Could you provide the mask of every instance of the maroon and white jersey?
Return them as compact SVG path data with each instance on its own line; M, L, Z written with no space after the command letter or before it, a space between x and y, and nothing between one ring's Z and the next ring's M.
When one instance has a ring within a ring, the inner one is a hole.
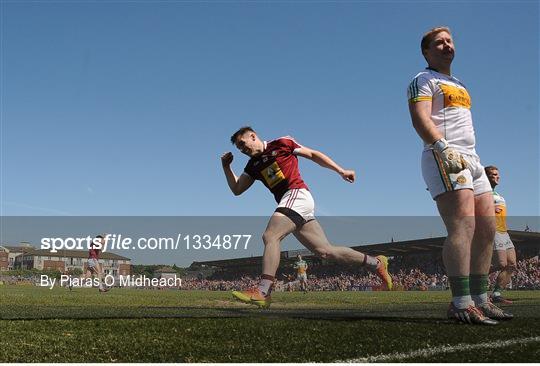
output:
M250 158L243 172L256 180L260 180L274 195L277 202L279 202L285 193L291 189L300 189L302 188L309 189L301 177L298 166L298 159L296 155L296 150L302 147L291 136L285 136L265 143L264 151L259 156Z
M89 253L89 259L94 259L98 260L101 250L99 249L99 245L95 245L92 240L92 243L90 244Z

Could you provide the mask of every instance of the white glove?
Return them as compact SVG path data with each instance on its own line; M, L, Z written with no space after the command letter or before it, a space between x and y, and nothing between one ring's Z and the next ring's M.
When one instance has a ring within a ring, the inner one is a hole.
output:
M447 174L456 174L467 168L467 163L461 154L449 146L447 141L443 138L433 143L431 146L442 162L443 167Z

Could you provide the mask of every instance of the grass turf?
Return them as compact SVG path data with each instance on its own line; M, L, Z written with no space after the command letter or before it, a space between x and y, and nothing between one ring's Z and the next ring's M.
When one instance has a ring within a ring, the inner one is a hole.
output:
M450 293L444 292L356 292L276 293L270 310L260 310L233 301L229 292L115 289L105 295L90 289L76 289L72 292L64 288L12 287L2 286L0 290L0 362L328 362L399 353L459 344L475 344L535 337L540 338L539 315L540 291L508 292L515 302L510 308L517 318L494 327L465 326L444 319ZM540 340L527 343L518 343L508 346L421 355L405 359L398 356L385 362L532 362L540 359Z

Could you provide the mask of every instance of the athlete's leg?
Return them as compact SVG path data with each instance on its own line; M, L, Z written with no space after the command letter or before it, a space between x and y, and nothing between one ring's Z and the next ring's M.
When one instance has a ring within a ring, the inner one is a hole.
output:
M274 212L270 219L266 229L262 237L265 246L263 256L263 275L275 276L277 270L279 266L280 258L280 243L287 235L295 231L296 227L292 220L283 214L278 212Z
M471 304L472 300L470 294L469 282L470 268L471 243L473 238L475 225L474 214L474 195L472 190L466 189L448 192L439 195L436 199L438 209L446 227L448 235L443 245L443 260L449 280L452 293L452 304L457 309L467 309Z
M502 272L506 267L508 262L507 259L507 251L503 249L501 250L494 250L493 260L494 270L494 271L498 271Z
M328 240L322 228L317 220L311 220L305 224L293 233L298 240L308 249L319 257L341 263L363 265L366 255L351 248L332 245Z
M473 240L471 250L471 273L476 274L485 274L489 273L489 268L491 264L491 260L493 251L493 244L495 233L495 228L494 205L491 191L475 197L475 222L476 222Z
M509 320L513 318L512 314L501 309L489 302L487 293L488 285L488 277L493 251L493 243L495 235L495 225L494 206L491 192L487 192L475 197L475 210L476 226L471 251L471 266L470 287L471 295L476 307L488 318L499 320Z
M500 291L503 290L501 286L504 281L504 277L506 276L506 269L508 261L507 260L507 251L503 248L494 250L493 262L495 269L498 273L495 282L493 293L493 297L497 297L501 295Z
M98 262L95 267L95 275L101 283L102 277L102 275L101 264Z
M470 283L471 293L473 300L477 306L488 302L487 288L488 286L488 277L493 251L493 243L495 235L495 222L493 198L490 191L475 197L475 220L476 224L471 249L471 270Z
M263 256L263 272L258 287L242 291L233 291L232 294L235 298L243 302L256 305L260 307L269 307L271 303L271 293L273 284L280 260L280 244L283 238L296 229L296 226L292 220L280 212L274 212L262 237L265 246Z
M97 273L95 267L91 266L87 268L87 271L85 277L86 279L90 278L92 280L91 282L91 286L93 289L94 285L94 278L96 277Z
M304 275L301 279L301 290L305 292L307 291L307 277L304 277Z
M299 241L308 249L319 257L340 263L347 264L355 264L360 266L364 266L371 271L375 271L382 280L388 290L392 290L392 279L387 269L388 265L388 260L385 256L373 257L357 251L349 247L337 246L330 244L320 224L315 220L310 220L293 233Z
M474 210L474 198L473 191L468 189L442 193L436 200L438 209L446 227L448 235L443 246L443 260L448 276L469 276L470 272L470 265L471 245L475 229Z
M515 249L516 248L510 248L508 249L507 250L507 272L509 275L508 282L505 284L509 283L514 272L517 271L517 255Z
M501 270L497 279L497 284L501 291L506 288L510 281L512 276L516 269L516 253L514 247L506 250L500 251L505 253L506 261L506 265Z
M98 262L97 261L96 268L96 275L98 279L99 283L99 291L102 292L107 292L108 290L108 288L106 288L104 279L105 273L104 273L102 265Z
M101 264L98 262L96 265L96 276L99 282L99 286L98 286L100 291L104 290L103 289L102 273Z

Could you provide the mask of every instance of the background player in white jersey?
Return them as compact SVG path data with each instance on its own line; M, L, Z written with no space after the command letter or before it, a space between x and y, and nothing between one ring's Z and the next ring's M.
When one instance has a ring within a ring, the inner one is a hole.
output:
M233 291L233 296L240 301L267 308L271 302L271 291L280 260L280 243L288 235L292 233L305 247L320 257L338 262L361 265L376 272L389 290L392 286L392 280L387 270L388 260L385 256L372 257L348 247L333 246L328 240L322 228L314 216L314 202L307 186L300 175L298 167L298 156L306 158L339 174L346 182L353 183L355 179L355 171L344 169L323 153L298 144L293 138L287 136L270 141L262 141L251 127L246 126L241 128L231 136L231 141L241 152L250 157L242 173L238 178L231 168L234 155L230 152L225 153L220 157L229 188L235 195L239 195L251 187L255 180L260 180L273 194L278 206L270 219L262 238L265 246L263 256L263 273L258 287L242 291Z
M495 232L494 207L490 185L475 149L475 138L471 112L471 100L468 92L463 83L451 75L451 65L454 57L455 47L450 30L446 27L438 27L427 32L421 40L421 51L428 64L427 68L416 76L410 84L408 90L409 109L414 127L424 143L422 158L422 174L446 227L448 234L443 247L443 260L449 277L452 294L452 299L447 313L448 317L466 323L493 325L497 324L496 319L507 319L512 317L489 302L487 293L488 277L492 254L492 243Z
M299 281L301 291L307 292L307 273L308 265L306 261L302 259L301 255L297 255L297 261L295 262L294 267L296 269L297 273L297 281Z
M487 176L493 189L493 196L495 208L496 224L496 230L494 242L494 256L493 260L495 269L499 271L491 298L494 303L512 304L512 301L504 298L501 293L511 281L511 278L516 269L516 253L514 245L507 231L506 217L507 213L507 208L505 200L499 193L495 191L495 187L499 184L500 178L499 169L493 165L485 167L485 171Z

